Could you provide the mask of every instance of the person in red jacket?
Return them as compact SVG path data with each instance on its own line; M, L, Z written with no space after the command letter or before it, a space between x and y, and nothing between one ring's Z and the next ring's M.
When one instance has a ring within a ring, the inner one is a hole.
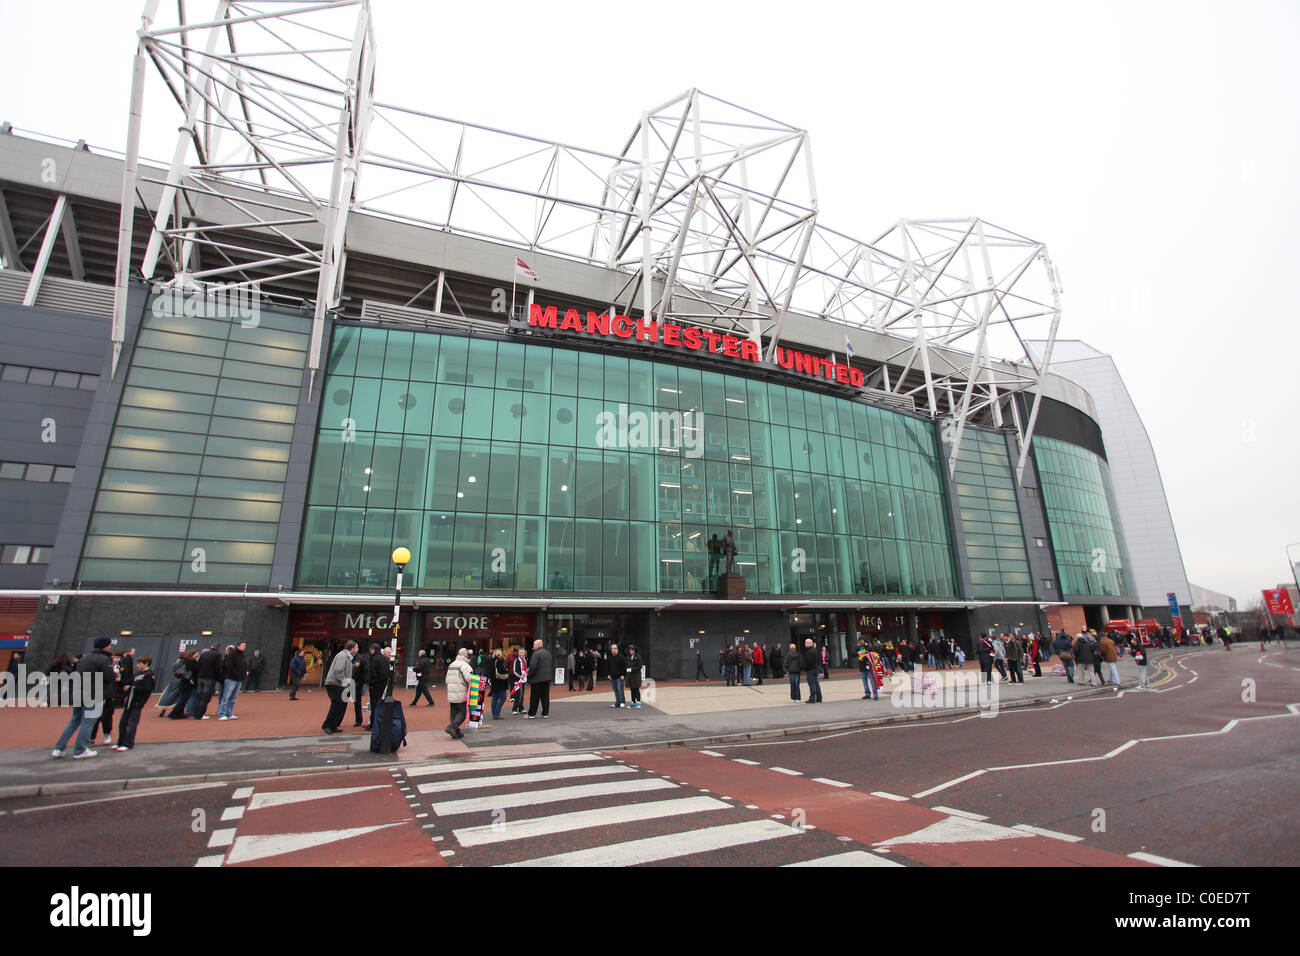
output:
M763 672L765 664L765 656L763 646L759 643L755 643L752 650L753 662L753 673L760 687L763 683Z

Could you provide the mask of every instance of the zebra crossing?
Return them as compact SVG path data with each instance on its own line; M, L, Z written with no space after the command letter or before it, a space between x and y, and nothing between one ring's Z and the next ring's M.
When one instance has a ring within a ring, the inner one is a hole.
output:
M442 845L456 855L447 863L464 866L538 866L726 865L738 861L738 854L760 865L899 866L899 861L864 847L857 848L785 814L773 814L606 754L585 753L488 760L407 768L405 775L430 815L431 829L446 839Z

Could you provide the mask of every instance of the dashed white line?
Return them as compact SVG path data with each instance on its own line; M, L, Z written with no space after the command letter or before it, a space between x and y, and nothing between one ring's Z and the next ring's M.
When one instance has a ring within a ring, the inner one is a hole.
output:
M238 800L246 799L254 793L254 788L250 786L251 787L241 787L235 790L232 796L232 800Z
M899 802L907 802L910 798L881 791L872 791L871 795Z
M208 847L213 849L225 847L232 845L236 832L236 828L224 828L215 830L212 834L208 843Z
M770 769L776 772L792 776L803 776L802 772L781 767L772 767Z
M229 821L238 820L243 817L246 808L242 806L230 807L224 809L220 818L221 823Z
M1077 836L1024 824L1016 824L1011 828L1041 836L1073 843L1081 842L1084 838Z
M931 809L950 815L958 816L977 821L985 821L989 819L987 816L971 812L943 806L935 806Z
M734 763L735 762L750 766L757 766L760 764L758 762L740 758L732 758Z
M1141 852L1129 853L1128 857L1161 866L1170 867L1194 867L1197 865L1182 862L1163 857Z
M221 867L224 862L224 854L217 854L198 858L194 867Z
M828 785L840 788L851 788L852 784L831 779L818 777L819 778L812 778L813 782L817 782Z
M714 751L708 750L700 750L699 753L710 756L717 757L724 757L724 755L720 753Z

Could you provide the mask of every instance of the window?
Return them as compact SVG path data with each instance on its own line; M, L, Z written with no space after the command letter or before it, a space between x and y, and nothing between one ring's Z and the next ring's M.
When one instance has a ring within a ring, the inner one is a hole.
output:
M75 474L75 468L67 466L59 466L54 468L53 481L57 483L71 483Z
M1042 579L1041 583L1045 591L1049 591L1054 589L1054 584L1053 580L1049 579Z
M24 383L42 386L62 387L94 391L98 385L98 375L36 368L14 365L5 365L0 372L0 382Z
M1046 546L1046 539L1039 537L1034 538L1035 546L1041 548Z
M19 463L4 462L0 464L0 478L21 480L24 476L26 468L25 464Z
M0 564L48 564L52 551L52 546L10 545L0 546Z

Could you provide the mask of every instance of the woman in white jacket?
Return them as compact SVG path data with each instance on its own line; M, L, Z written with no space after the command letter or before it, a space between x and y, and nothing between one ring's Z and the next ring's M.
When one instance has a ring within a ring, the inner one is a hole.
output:
M449 666L445 676L447 696L450 706L450 721L445 730L453 739L461 739L464 735L459 726L465 721L467 714L468 681L474 674L468 661L469 649L461 648L457 657Z

